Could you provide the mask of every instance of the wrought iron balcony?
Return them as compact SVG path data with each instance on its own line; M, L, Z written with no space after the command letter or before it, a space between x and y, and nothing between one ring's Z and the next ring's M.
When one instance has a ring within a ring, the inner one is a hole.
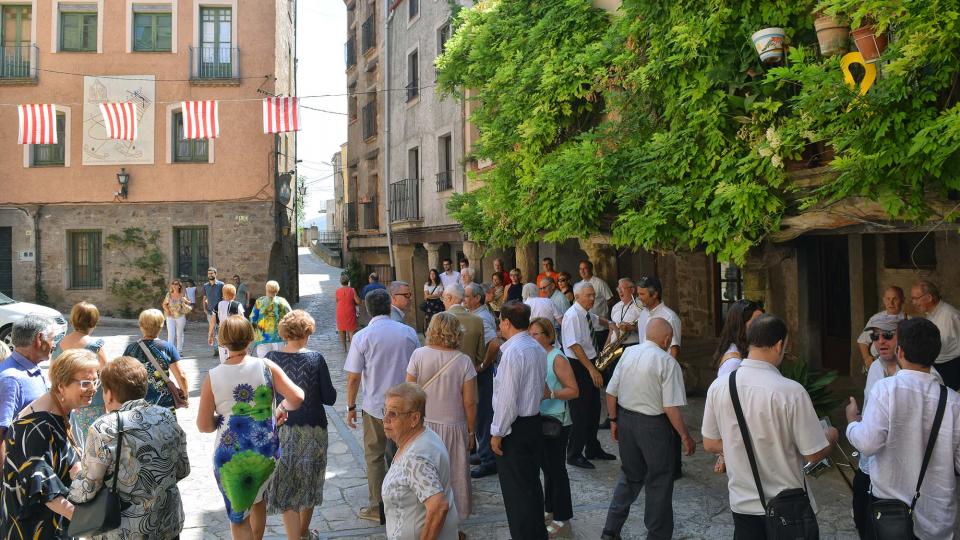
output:
M190 47L189 51L190 71L190 81L240 81L240 59L239 48L220 45L210 46Z
M345 58L346 68L349 69L353 68L357 63L356 39L354 35L351 35L350 39L345 43Z
M377 116L376 101L372 101L363 107L362 116L362 134L364 139L369 139L377 135Z
M38 55L38 46L34 44L21 44L19 45L0 45L0 79L7 80L28 79L37 79Z
M436 175L436 180L437 192L448 190L453 188L453 170L445 170L447 171L442 171Z
M421 218L419 211L419 187L420 179L413 178L398 181L390 184L390 213L392 222L410 220L416 220Z

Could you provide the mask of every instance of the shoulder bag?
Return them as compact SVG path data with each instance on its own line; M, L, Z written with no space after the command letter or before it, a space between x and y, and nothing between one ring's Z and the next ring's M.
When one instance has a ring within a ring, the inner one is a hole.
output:
M878 540L906 540L915 538L913 530L913 511L920 495L920 490L937 438L944 414L947 396L946 387L941 384L938 405L928 440L914 496L909 506L898 499L878 499L871 496L870 509L870 520L871 538Z
M158 372L165 383L169 392L173 398L175 408L188 408L188 401L186 395L168 376L166 372L154 356L147 345L141 340L138 343L140 347L157 372Z
M88 502L75 505L74 513L68 528L68 536L73 537L87 537L104 534L120 527L122 506L117 490L117 482L119 474L123 432L123 423L119 411L117 411L117 441L115 453L115 464L112 487L108 489L105 483L92 500Z
M807 494L803 488L786 489L767 502L765 498L749 431L742 410L736 386L736 376L738 370L731 372L729 379L730 393L740 430L744 443L754 479L758 490L761 504L765 512L765 527L768 540L819 540L819 527Z

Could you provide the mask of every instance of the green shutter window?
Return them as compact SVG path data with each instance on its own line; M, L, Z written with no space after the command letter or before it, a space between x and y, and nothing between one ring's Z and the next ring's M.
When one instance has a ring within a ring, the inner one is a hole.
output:
M173 131L172 135L174 143L173 156L174 163L206 163L209 161L208 156L208 141L204 139L184 139L183 118L182 112L175 112L173 119Z
M139 52L170 52L172 48L172 13L134 13L134 35L133 50Z
M97 13L60 12L60 50L70 52L97 52Z
M69 262L69 273L70 289L98 289L102 287L101 235L101 231L69 231L68 236Z
M58 113L56 122L57 130L57 144L43 145L32 145L32 166L65 166L65 115L62 113Z

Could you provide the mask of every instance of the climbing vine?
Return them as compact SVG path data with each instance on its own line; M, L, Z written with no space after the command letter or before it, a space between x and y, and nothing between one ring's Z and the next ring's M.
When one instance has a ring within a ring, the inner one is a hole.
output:
M749 249L778 227L783 216L817 203L856 194L879 200L893 219L921 219L930 213L925 195L960 188L960 140L960 112L958 108L958 1L903 3L876 0L772 1L700 1L654 2L626 1L614 17L584 0L482 0L459 14L455 32L438 64L441 90L473 101L472 121L481 133L473 158L493 160L495 166L478 174L482 188L452 197L448 207L472 239L500 246L537 240L557 241L609 230L617 246L652 249L702 248L720 258L742 261ZM894 41L883 57L882 77L863 99L844 86L837 59L818 56L813 21L815 9L846 16L856 25L869 14L881 29L893 28ZM838 177L814 192L794 193L785 169L794 161L809 160L811 146L832 149ZM790 47L787 66L768 70L759 60L750 40L752 32L767 26L784 27Z
M147 308L159 306L166 292L165 269L164 257L158 246L159 232L145 230L134 227L125 229L119 234L110 234L105 238L104 247L109 251L122 271L122 278L113 277L107 289L118 299L121 315L127 317L134 315Z

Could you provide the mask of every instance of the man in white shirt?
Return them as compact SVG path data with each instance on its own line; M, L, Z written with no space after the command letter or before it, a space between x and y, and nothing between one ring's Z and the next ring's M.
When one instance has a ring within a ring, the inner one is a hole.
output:
M687 404L681 369L676 360L665 351L671 344L672 328L665 320L657 318L650 321L646 330L646 342L627 348L612 375L605 397L611 416L611 438L619 443L622 471L608 511L601 540L616 540L628 516L630 507L646 486L644 522L648 539L671 539L674 529L672 499L674 479L671 464L673 453L671 441L673 430L681 433L686 455L693 455L695 445L682 418L679 408Z
M402 281L396 280L391 282L388 288L391 298L391 311L390 318L395 321L405 323L406 313L412 301L413 294L410 285Z
M885 314L895 317L898 321L904 319L905 315L903 311L904 295L903 289L897 286L889 286L884 292L882 299L884 310L874 315L874 317ZM865 330L858 336L857 341L858 346L864 365L864 369L867 370L876 357L878 352L871 338L871 334L866 327ZM872 316L869 320L873 320Z
M454 284L460 284L460 273L452 269L452 261L448 258L442 261L443 272L440 273L440 280L444 287Z
M960 387L960 313L954 306L942 301L938 287L930 281L923 280L916 283L911 289L911 300L915 309L936 325L940 333L941 349L935 361L937 370L943 378L944 384L955 391Z
M638 320L642 312L642 305L634 296L636 288L635 283L630 278L621 278L618 282L617 290L620 300L611 310L610 317L611 321L617 326L619 333L610 333L606 344L612 343L624 336L623 347L628 347L639 343ZM607 384L619 361L617 360L603 372L604 383ZM610 429L610 423L609 418L600 424L600 429Z
M587 309L591 312L599 317L608 318L610 304L615 298L606 282L594 274L594 266L592 262L586 259L579 261L578 270L582 282L589 283L593 288L595 292L595 303ZM598 351L602 349L609 335L609 331L605 328L601 328L596 330L594 346Z
M483 340L486 351L483 360L477 368L478 401L476 422L477 452L471 459L471 465L477 465L471 471L471 477L479 479L496 473L497 469L495 456L490 447L490 428L493 417L493 409L492 405L493 391L494 365L498 357L502 341L497 335L496 322L488 306L481 304L484 293L482 286L476 283L472 283L464 288L463 307L472 314L480 318L483 326Z
M657 317L665 319L673 327L673 336L669 352L674 358L678 358L681 344L681 321L677 314L662 302L662 285L659 279L655 277L642 277L637 284L637 296L644 308L637 320L637 328L640 340L644 340L644 330L649 320Z
M568 449L567 463L580 468L591 469L596 468L588 459L614 460L615 456L604 451L597 438L597 433L599 428L600 400L599 390L603 383L603 376L596 368L594 362L598 354L593 337L596 332L611 325L606 319L588 311L595 301L595 292L590 282L581 281L574 286L575 302L563 316L562 329L562 347L565 355L570 361L579 389L579 396L569 402L573 424Z
M529 325L529 307L517 301L508 301L501 308L500 331L507 341L501 346L502 357L494 379L493 402L494 415L491 427L491 448L496 456L500 484L511 536L516 539L533 540L547 540L547 533L543 518L543 493L539 475L542 450L542 427L539 413L541 401L544 395L546 372L546 351L526 332Z
M409 326L390 319L391 305L390 293L383 289L376 289L367 293L364 302L371 319L369 324L355 334L344 364L344 369L347 373L347 424L352 429L356 429L358 392L363 382L362 419L365 461L367 466L367 475L369 506L361 508L359 517L378 522L383 522L381 489L385 474L396 448L394 444L388 441L383 430L384 395L388 389L405 381L407 365L413 352L420 345L416 332Z
M846 434L850 443L865 455L872 456L870 475L872 496L881 499L896 499L910 505L917 493L915 489L938 403L941 385L930 371L942 347L938 328L927 319L917 318L900 322L897 331L897 359L901 369L897 374L876 383L865 406L863 417L859 416L856 402L852 397L846 409L848 424ZM956 513L956 478L954 472L960 465L960 395L948 388L946 406L931 458L920 488L922 494L913 509L914 534L920 538L952 538Z
M782 319L766 313L753 321L748 332L749 354L735 373L739 399L757 457L757 463L765 500L770 500L784 490L796 488L806 489L802 470L805 462L816 462L828 456L838 437L837 429L830 427L825 429L820 425L809 395L802 385L783 376L778 369L783 360L787 342L787 328ZM727 471L729 499L735 527L734 539L766 539L764 512L731 399L729 378L714 380L708 391L701 430L705 451L724 455Z

